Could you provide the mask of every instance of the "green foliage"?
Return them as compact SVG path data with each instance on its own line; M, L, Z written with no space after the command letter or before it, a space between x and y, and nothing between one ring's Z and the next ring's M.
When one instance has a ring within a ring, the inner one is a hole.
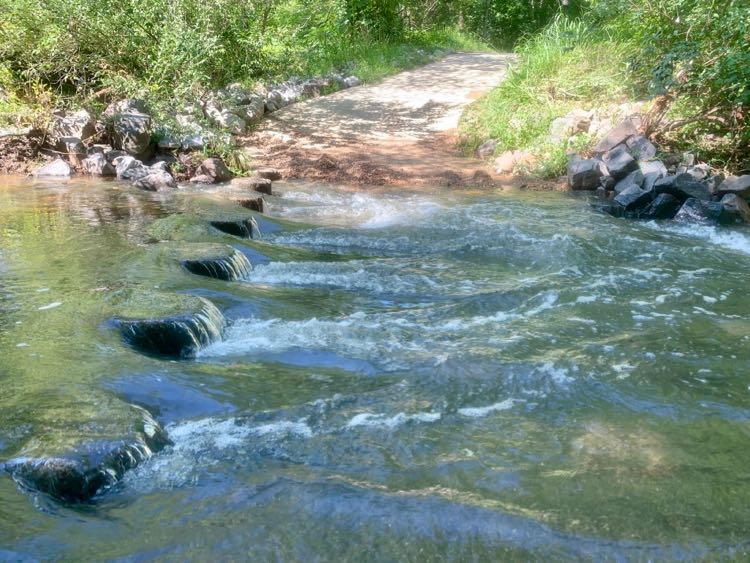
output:
M516 149L531 152L539 163L533 171L547 177L558 175L564 171L566 146L562 145L551 145L547 139L552 121L567 114L572 109L610 105L627 101L635 94L629 86L629 75L626 64L628 52L621 44L582 21L558 18L542 32L531 37L518 47L519 62L500 86L471 106L464 114L461 125L462 138L467 150L472 151L489 138L498 141L497 153Z

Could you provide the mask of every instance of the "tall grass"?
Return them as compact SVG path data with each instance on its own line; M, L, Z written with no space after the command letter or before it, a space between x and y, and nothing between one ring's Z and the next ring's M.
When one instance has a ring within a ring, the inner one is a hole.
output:
M597 106L625 102L635 95L629 81L627 61L630 51L629 46L579 20L571 20L560 17L542 32L527 39L518 48L518 63L499 87L470 107L463 116L460 128L466 150L472 151L485 141L492 138L499 142L497 151L516 150L529 151L537 157L539 172L546 176L552 176L563 172L565 161L565 147L550 145L547 139L552 120L565 115L573 108L589 109Z

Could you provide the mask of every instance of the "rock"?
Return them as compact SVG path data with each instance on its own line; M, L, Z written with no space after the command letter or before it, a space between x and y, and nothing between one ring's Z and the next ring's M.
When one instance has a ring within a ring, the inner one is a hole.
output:
M58 158L52 162L37 169L34 173L34 177L69 177L73 175L73 171L70 165L62 159Z
M264 211L265 203L263 197L256 197L258 198L253 198L238 200L238 204L243 207L247 209L261 213L265 212Z
M701 164L688 168L687 172L691 177L697 181L702 181L709 177L710 173L710 166L704 164Z
M604 138L600 140L594 148L594 152L601 154L608 152L625 142L630 136L638 135L638 131L634 121L630 119L626 119L608 133Z
M668 172L666 167L662 161L656 160L652 160L650 161L643 161L639 162L639 167L644 176L649 174L656 173L660 174L659 178L667 176Z
M107 152L112 150L111 146L104 144L94 144L86 149L87 156L90 156L96 154L104 154Z
M643 161L653 159L657 153L657 148L645 137L641 135L635 135L628 138L626 142L626 145L630 153L636 160Z
M603 160L606 165L610 175L614 177L617 181L624 178L633 171L639 168L638 162L630 155L625 147L617 147L606 154Z
M74 450L55 457L24 457L11 460L4 465L6 471L12 475L13 479L27 489L36 490L48 495L56 500L69 503L86 502L114 485L124 476L125 472L134 468L170 444L166 431L144 410L132 405L141 415L142 421L134 430L133 435L121 440L78 445Z
M77 168L81 165L81 161L86 157L87 151L80 138L76 137L63 137L58 141L57 146L59 151L67 154L69 162L72 166Z
M476 150L476 154L478 158L484 160L492 156L497 146L497 141L490 139L479 146Z
M103 153L95 153L92 154L82 161L82 165L83 169L87 174L95 176L115 176L116 172L115 168L107 160Z
M727 224L736 222L736 215L729 210L720 202L704 201L694 198L688 198L682 205L675 218L677 221L707 223L716 225L723 224Z
M152 120L149 114L133 111L118 113L113 117L113 139L115 148L122 150L129 154L143 159L149 155L151 146L151 136Z
M703 182L709 190L712 195L717 195L720 185L726 180L725 176L721 173L717 173L708 178Z
M734 194L746 199L750 196L750 175L737 176L731 176L727 178L717 187L716 192L717 196L723 196L729 194Z
M629 174L623 179L618 182L614 187L614 191L619 194L627 188L633 185L635 185L640 188L642 186L644 179L644 175L639 169L635 170Z
M155 171L153 167L149 170L153 170L149 174L135 181L135 187L148 191L158 191L169 188L176 188L176 183L172 175L165 170L157 168Z
M612 191L615 189L616 183L615 179L611 176L607 175L601 177L599 181L600 186L602 187L607 191Z
M687 152L686 152L682 154L681 164L687 167L690 167L695 165L696 159L694 154Z
M646 174L641 185L642 188L647 191L652 191L657 181L664 176L659 172L651 172Z
M246 189L250 189L268 195L273 195L272 185L272 181L266 178L258 177L252 177L246 178L235 178L232 182L231 186Z
M355 87L360 85L361 83L360 79L355 76L350 76L343 79L343 86L346 88L350 88Z
M244 218L233 220L216 220L210 222L211 226L224 233L243 238L254 238L254 236L260 232L259 228L253 217L249 218Z
M707 187L701 183L696 181L688 174L683 174L673 177L667 177L657 181L654 185L654 193L658 195L660 193L669 193L678 199L683 202L690 198L707 201L711 199L711 195Z
M674 218L681 206L680 201L672 195L665 193L661 193L644 209L640 212L639 217L648 220L665 220Z
M261 178L267 179L273 181L278 181L282 179L282 173L275 168L265 167L263 168L259 168L255 170L254 176Z
M745 200L745 199L735 194L731 193L723 196L720 202L728 212L734 215L736 222L741 223L750 223L750 208Z
M232 173L220 158L210 158L203 161L196 171L197 176L207 176L212 177L215 183L220 183L230 181L234 176Z
M181 265L188 271L193 274L225 281L235 281L243 279L251 272L252 266L245 255L241 252L228 245L191 245L184 253L196 253L193 257L180 260Z
M125 151L119 150L105 150L103 153L108 162L113 163L116 159L120 157L129 156Z
M86 140L94 136L96 132L95 121L89 113L85 110L79 110L79 111L61 116L55 116L51 132L52 140L56 143L59 139L67 137L74 137L80 140Z
M596 188L595 192L595 196L599 199L603 200L607 200L608 198L608 192L606 188L600 185L600 186Z
M618 203L613 201L612 203L600 204L594 207L599 211L618 218L629 216L624 207Z
M232 84L218 91L216 97L220 107L219 114L226 112L240 118L243 122L243 130L249 125L257 124L262 118L265 112L265 98L258 93L244 87L240 84ZM240 127L239 123L225 125L225 127L232 129L236 132ZM211 116L207 110L207 115ZM233 119L229 117L230 122Z
M139 298L132 302L122 316L118 316L115 321L123 339L128 345L141 352L151 355L180 359L192 358L199 349L220 339L226 323L222 313L209 301L199 297L184 295L170 295L150 294Z
M570 137L579 133L584 133L589 131L593 118L593 112L578 109L574 109L565 116L554 120L551 125L549 138L551 142L556 143L567 141Z
M206 185L215 183L215 179L213 177L206 175L198 175L191 178L189 182L193 184L202 184Z
M210 106L206 108L206 113L209 119L216 125L229 131L234 134L243 134L247 128L247 123L238 115L227 109L220 109L215 106Z
M130 98L111 103L102 114L101 117L106 120L112 120L118 113L129 113L133 112L138 113L149 114L150 112L148 106L144 100L134 98Z
M115 166L116 175L118 179L123 180L137 181L151 173L151 170L140 161L131 156L117 157L113 163Z
M623 190L614 197L614 202L624 207L626 211L632 211L648 204L651 200L651 193L641 189L638 185L631 185Z
M494 166L497 173L502 174L508 173L512 173L515 167L517 161L516 154L519 151L506 151L494 160Z
M587 160L574 160L568 164L568 180L570 187L574 190L595 190L599 183L600 178L606 174L606 169L600 160L593 159Z

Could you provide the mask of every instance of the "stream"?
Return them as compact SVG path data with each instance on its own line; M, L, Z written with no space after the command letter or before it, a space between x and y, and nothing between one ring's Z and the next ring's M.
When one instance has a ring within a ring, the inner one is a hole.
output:
M209 220L253 214L239 207L226 187L149 194L117 182L72 181L65 183L0 178L0 463L30 457L88 455L130 436L135 421L152 415L171 441L88 502L62 502L0 472L0 560L387 560L565 560L740 559L750 556L750 230L624 221L593 212L586 197L560 193L446 191L380 192L301 182L277 184L258 223L263 236L244 240L206 226ZM146 355L125 344L114 324L123 297L132 293L199 296L214 303L228 321L221 337L184 361ZM239 281L223 281L188 273L172 255L206 243L226 243L244 254L254 268Z

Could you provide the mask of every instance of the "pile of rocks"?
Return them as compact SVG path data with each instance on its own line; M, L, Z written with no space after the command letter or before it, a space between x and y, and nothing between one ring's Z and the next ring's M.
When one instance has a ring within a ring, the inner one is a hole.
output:
M694 156L687 154L682 157L657 159L657 147L639 133L640 121L636 116L625 120L603 137L593 150L594 156L588 159L573 156L568 165L568 181L572 190L594 190L601 201L596 207L612 216L651 220L667 220L672 219L714 224L750 223L750 211L746 199L750 197L750 175L737 177L715 173L707 164L696 164Z

